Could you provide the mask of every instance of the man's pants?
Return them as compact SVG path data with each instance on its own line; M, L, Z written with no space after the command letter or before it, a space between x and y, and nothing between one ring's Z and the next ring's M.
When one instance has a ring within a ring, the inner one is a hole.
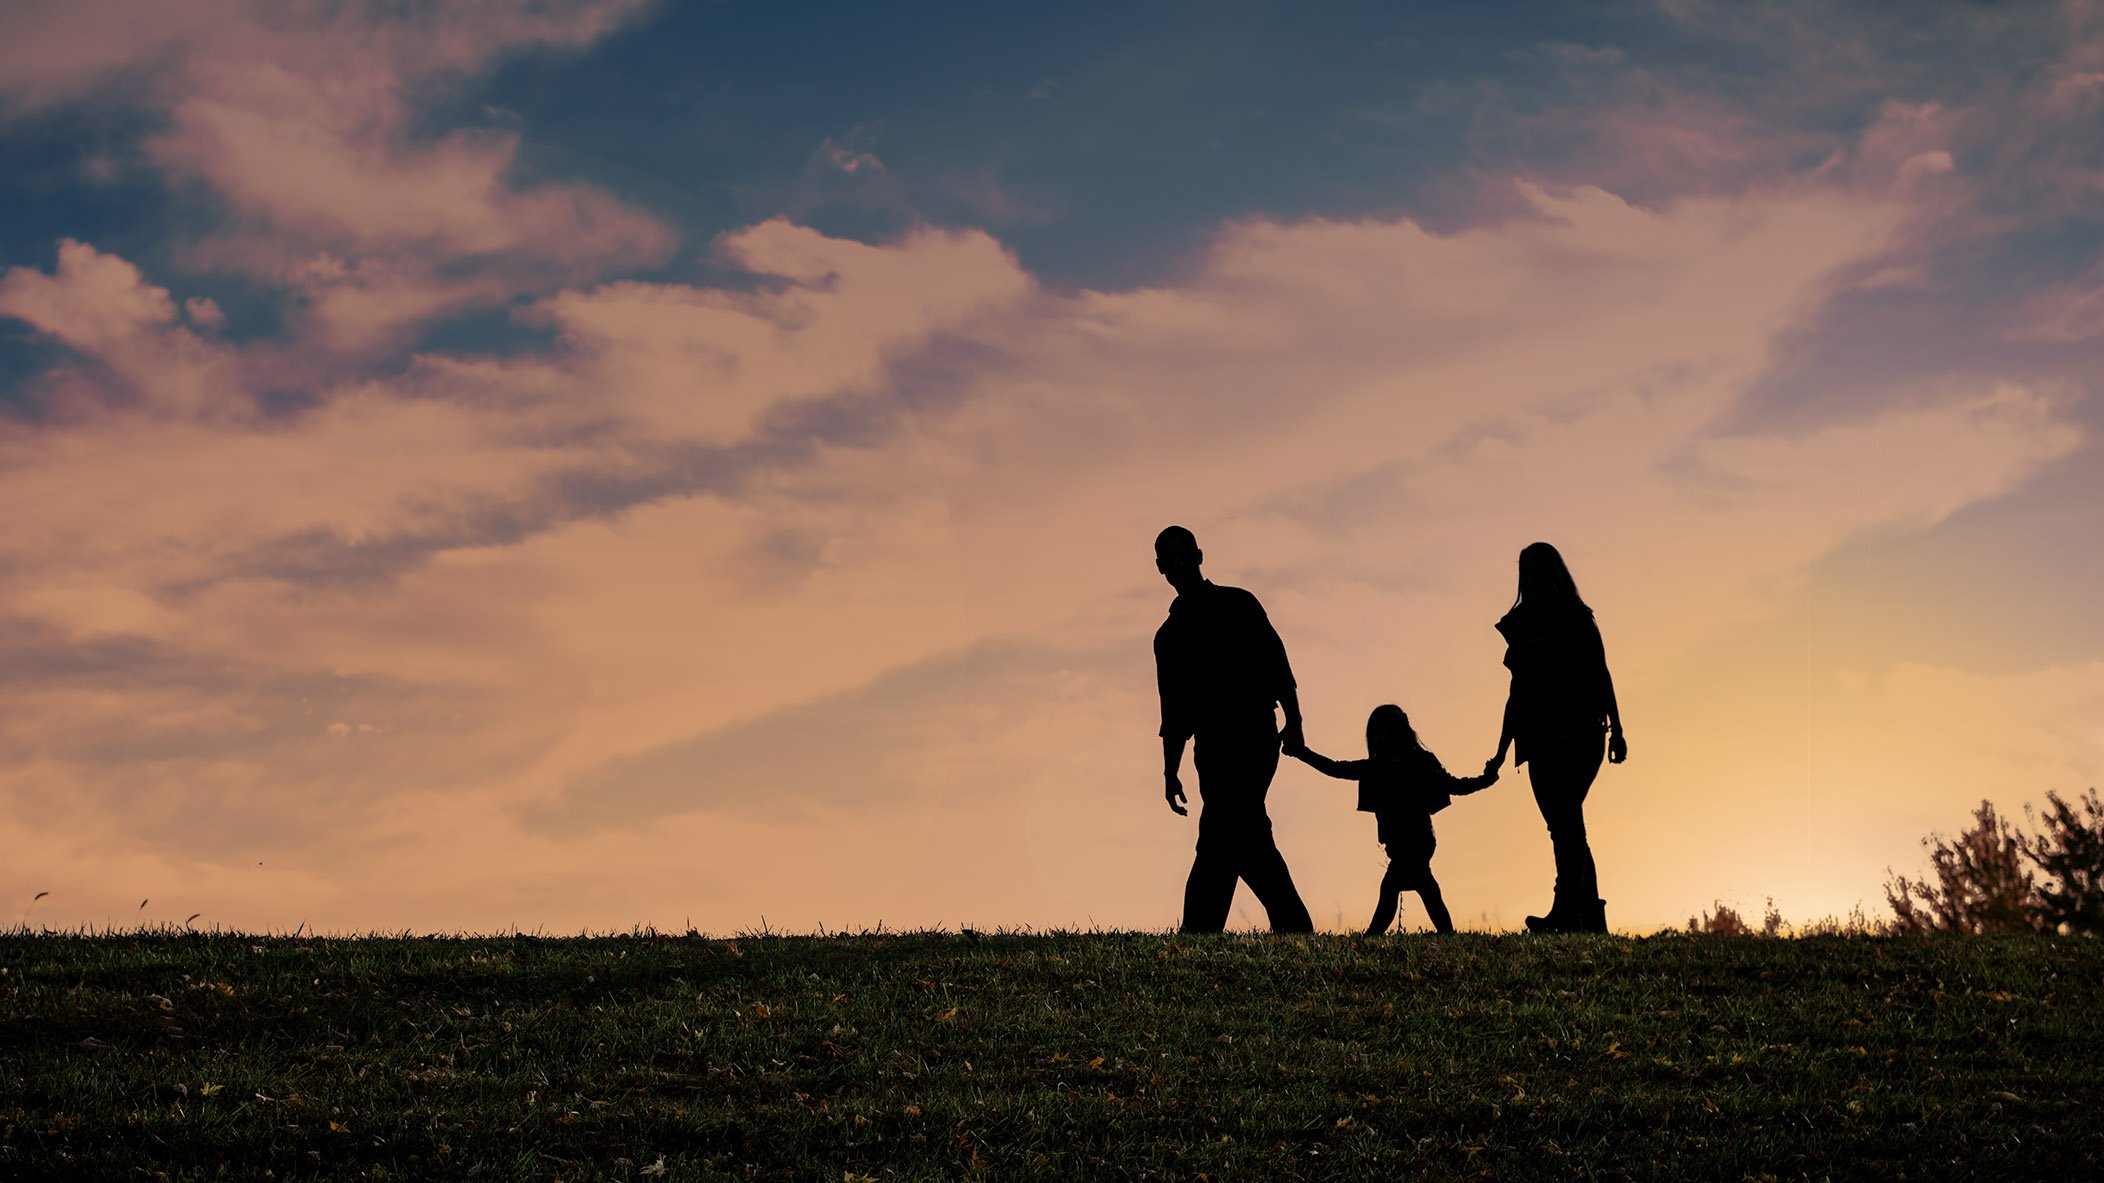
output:
M1293 883L1286 864L1275 843L1263 802L1281 756L1276 731L1269 725L1197 737L1194 759L1202 801L1196 855L1186 886L1182 931L1189 933L1224 931L1238 879L1248 884L1264 907L1274 932L1312 932L1312 920Z

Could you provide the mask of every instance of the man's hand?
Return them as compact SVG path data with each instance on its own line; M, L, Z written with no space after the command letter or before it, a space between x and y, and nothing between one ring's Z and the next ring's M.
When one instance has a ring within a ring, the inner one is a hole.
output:
M1280 736L1282 752L1289 755L1296 755L1307 750L1302 723L1297 719L1288 721Z
M1188 816L1188 810L1183 803L1187 801L1177 773L1168 771L1165 775L1165 798L1172 811L1180 816Z
M1617 729L1611 734L1608 746L1608 760L1614 764L1621 764L1626 760L1628 748L1626 741L1621 731Z
M1483 775L1495 780L1505 760L1506 753L1502 750L1484 764Z

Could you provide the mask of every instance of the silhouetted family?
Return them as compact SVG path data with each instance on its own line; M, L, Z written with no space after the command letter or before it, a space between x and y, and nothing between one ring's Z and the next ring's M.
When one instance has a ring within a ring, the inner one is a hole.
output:
M1525 922L1533 932L1605 932L1605 917L1582 806L1605 758L1620 764L1628 751L1599 630L1559 552L1546 542L1531 543L1519 555L1517 597L1496 627L1507 643L1504 662L1512 675L1497 752L1476 777L1455 777L1424 747L1401 706L1375 706L1366 723L1366 758L1335 761L1306 745L1296 684L1283 643L1254 594L1204 579L1203 554L1189 529L1170 525L1154 541L1158 569L1178 594L1155 638L1166 799L1176 814L1188 814L1180 773L1185 747L1191 743L1201 802L1196 855L1186 884L1182 932L1223 932L1238 879L1247 883L1263 904L1274 932L1312 932L1312 921L1274 839L1264 802L1283 751L1331 777L1358 782L1357 810L1373 813L1389 862L1368 934L1384 933L1394 921L1402 892L1417 892L1436 931L1452 932L1451 917L1430 866L1436 843L1431 818L1458 796L1493 785L1508 754L1529 768L1534 796L1551 837L1556 873L1552 907Z

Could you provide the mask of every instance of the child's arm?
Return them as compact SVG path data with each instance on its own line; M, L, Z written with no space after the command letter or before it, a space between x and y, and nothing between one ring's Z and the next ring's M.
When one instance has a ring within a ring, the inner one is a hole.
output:
M1288 752L1325 775L1341 779L1356 780L1363 776L1365 761L1339 761L1331 759L1303 745Z
M1472 777L1458 777L1446 771L1441 763L1434 757L1431 764L1447 782L1447 791L1453 795L1464 795L1476 792L1488 787L1497 781L1499 772L1494 768L1487 768L1482 774Z

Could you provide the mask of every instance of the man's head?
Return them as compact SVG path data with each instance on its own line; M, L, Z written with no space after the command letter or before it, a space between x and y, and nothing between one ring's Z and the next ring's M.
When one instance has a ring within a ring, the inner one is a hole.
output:
M1201 568L1203 555L1192 532L1181 526L1173 525L1164 529L1158 534L1154 544L1158 570L1179 594L1203 583Z

